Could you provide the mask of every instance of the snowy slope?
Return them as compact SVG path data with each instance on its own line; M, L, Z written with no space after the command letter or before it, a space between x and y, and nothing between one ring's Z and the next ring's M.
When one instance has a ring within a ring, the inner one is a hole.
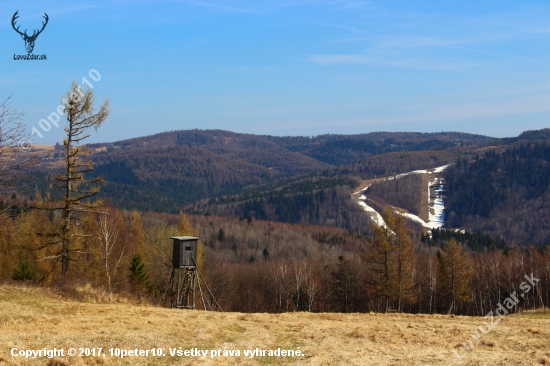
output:
M406 173L400 174L394 177L388 177L387 180L397 179L412 174L425 174L434 175L433 178L428 180L428 206L429 220L426 222L416 215L409 213L404 213L394 209L395 212L402 215L407 218L420 224L424 227L431 229L443 227L444 223L444 202L443 198L444 184L443 179L436 175L443 172L450 164L436 168L425 170L417 170ZM362 206L376 224L383 227L387 227L385 222L379 213L364 202L369 199L363 193L371 186L370 185L365 188L353 194L357 195L361 194L357 199L358 204Z

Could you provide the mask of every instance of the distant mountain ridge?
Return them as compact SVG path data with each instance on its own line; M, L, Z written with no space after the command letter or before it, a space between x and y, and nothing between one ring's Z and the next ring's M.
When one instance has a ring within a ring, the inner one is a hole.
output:
M431 150L442 150L461 145L483 145L496 139L490 137L479 135L457 132L421 133L409 132L373 132L368 134L346 135L338 135L332 134L315 136L310 138L300 137L274 137L268 136L269 139L292 151L298 152L334 166L339 166L353 164L371 156L395 152Z
M102 189L102 195L111 199L119 206L130 209L177 212L184 206L200 200L239 194L245 188L275 183L282 179L317 173L333 167L337 167L389 152L419 151L428 148L436 149L443 154L446 149L460 145L486 144L495 140L489 137L456 132L440 133L398 133L380 132L357 135L323 135L315 137L284 137L252 135L220 130L184 130L163 133L110 143L90 144L97 152L93 157L96 174L104 177L105 183Z
M220 154L268 167L274 167L274 164L283 164L279 169L286 171L290 170L284 164L287 159L296 159L305 164L319 165L319 167L348 165L371 156L402 151L442 150L459 145L482 145L497 140L491 137L458 132L421 133L411 132L375 132L363 134L351 135L328 134L311 137L295 136L278 136L243 134L222 130L199 130L195 129L166 132L148 136L109 143L91 144L90 147L112 149L121 148L126 149L176 146L200 147L217 154Z
M357 135L324 135L313 137L292 137L262 136L219 130L201 130L175 131L115 142L88 145L93 148L94 174L105 178L99 195L121 208L174 213L184 210L191 213L243 217L247 216L276 221L339 227L358 232L370 231L370 221L350 198L350 193L365 180L399 174L415 170L432 168L461 161L473 162L492 149L503 151L527 144L539 144L550 136L550 129L527 131L514 138L498 139L484 136L454 132L431 133L379 132ZM460 197L468 197L468 207L481 207L484 203L475 192L476 185L462 184L462 194L451 193L447 218L465 217L465 221L448 221L449 226L464 225L472 229L483 229L497 236L503 224L502 215L487 217L471 210L465 216L460 213ZM33 174L41 191L52 191L49 183L61 152L54 149L41 152L42 163ZM546 192L535 197L545 213L529 227L536 228L536 237L532 237L534 242L546 242ZM402 193L392 191L390 205L405 201L411 212L415 210L414 192ZM501 173L494 173L487 167L472 172L482 183L488 174L497 183ZM522 230L516 241L507 237L507 242L512 243L531 239L527 229L514 225L515 231ZM535 215L526 201L520 208L523 216ZM410 190L415 184L403 186L401 191ZM504 213L506 206L492 205ZM465 181L479 181L474 176ZM483 223L488 220L494 223L488 226ZM545 189L543 181L538 190ZM503 166L496 164L497 169L503 170ZM457 184L450 188L455 193ZM448 177L452 186L454 178Z
M357 232L369 231L370 223L361 219L365 214L349 199L349 193L354 189L353 180L357 183L365 180L451 164L445 175L447 181L446 206L447 227L465 229L483 236L488 234L496 240L504 240L512 245L524 245L529 243L543 245L550 242L550 176L549 129L538 131L529 131L515 138L492 140L490 146L459 146L437 151L419 151L397 152L373 156L353 164L329 169L319 173L242 192L237 195L199 201L186 207L187 212L227 216L247 216L278 221L342 227ZM420 177L410 176L414 182L391 181L378 187L385 189L404 183L402 188L394 188L394 192L379 192L378 203L395 205L417 214L419 202L415 200L421 193ZM387 195L389 202L385 202L381 197ZM377 210L381 211L382 206L378 205Z

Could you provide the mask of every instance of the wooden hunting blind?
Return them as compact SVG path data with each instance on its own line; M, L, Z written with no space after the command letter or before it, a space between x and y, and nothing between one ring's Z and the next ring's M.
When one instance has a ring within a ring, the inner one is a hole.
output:
M196 288L198 285L201 300L203 304L204 310L207 310L207 304L212 311L214 303L221 311L221 308L204 280L197 265L197 253L199 237L189 236L176 236L169 238L173 240L173 260L172 258L173 267L170 279L167 288L161 296L159 303L164 299L166 302L166 296L169 291L171 292L171 307L182 309L195 309L196 305ZM209 298L204 294L201 285L200 277L208 290Z
M173 268L196 268L197 250L198 242L199 238L191 236L180 236L176 237L170 237L173 241Z

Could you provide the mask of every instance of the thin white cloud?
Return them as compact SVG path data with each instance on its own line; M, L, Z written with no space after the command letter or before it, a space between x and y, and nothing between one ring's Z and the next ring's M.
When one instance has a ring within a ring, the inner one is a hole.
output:
M311 61L322 64L370 64L379 63L379 61L372 58L358 55L333 54L326 54L324 55L313 55L309 57Z
M51 11L50 10L50 15L62 15L69 14L82 11L87 10L98 7L94 4L80 4L82 5L70 6L72 7L58 8Z
M539 113L546 113L550 112L550 96L547 95L527 100L510 103L499 102L497 103L469 103L453 105L425 107L426 111L422 113L411 116L407 116L380 118L363 118L353 119L348 121L349 125L374 124L379 124L384 125L388 124L417 123L435 122L439 121L444 122L450 121L502 116L511 115Z
M277 129L309 131L340 131L351 128L355 130L375 127L381 130L395 130L395 126L408 131L418 131L418 126L429 126L435 123L441 123L446 125L450 122L461 121L481 121L496 117L515 115L531 115L537 113L550 113L550 94L539 97L510 103L501 102L491 103L468 103L438 106L431 105L417 106L412 109L402 108L397 107L393 108L394 112L398 112L400 116L374 117L340 118L336 120L330 117L326 118L307 117L299 120L282 121L277 123ZM260 132L264 126L266 131L274 128L269 125L255 126ZM481 132L482 128L478 130L469 132ZM342 107L342 111L347 110ZM408 124L412 127L407 128Z
M331 65L345 64L368 65L373 65L388 66L400 68L427 70L456 71L461 71L467 68L479 67L482 64L479 62L454 60L434 59L426 59L415 57L399 57L387 58L367 56L351 54L324 54L320 55L312 55L308 57L309 61L320 64Z
M345 25L330 23L326 23L314 21L307 21L307 24L308 23L325 27L329 27L334 28L345 30L355 33L362 34L368 34L368 32L364 30L358 28Z
M258 12L249 7L245 7L239 6L228 5L218 2L205 1L195 0L169 0L172 2L181 2L197 6L204 7L220 11L225 11L239 13L255 13Z

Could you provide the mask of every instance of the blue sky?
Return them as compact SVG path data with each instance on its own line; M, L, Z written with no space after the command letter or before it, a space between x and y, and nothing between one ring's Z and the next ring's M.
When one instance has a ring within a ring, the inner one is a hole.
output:
M34 137L34 142L52 144L63 139L61 128L43 132L37 122L55 111L72 80L87 77L96 93L98 104L109 96L112 109L109 119L88 141L112 141L180 129L220 129L257 134L288 135L351 134L378 131L461 131L501 137L514 136L525 130L550 127L550 1L260 1L19 1L3 0L0 5L0 97L13 94L10 107L27 112L24 119L29 131L34 127L43 133L43 138ZM19 9L21 30L39 28L44 11L49 15L49 23L36 42L34 54L47 54L47 61L14 61L13 54L26 54L23 41L11 27L11 17ZM93 81L87 74L93 68L101 74L101 81Z

